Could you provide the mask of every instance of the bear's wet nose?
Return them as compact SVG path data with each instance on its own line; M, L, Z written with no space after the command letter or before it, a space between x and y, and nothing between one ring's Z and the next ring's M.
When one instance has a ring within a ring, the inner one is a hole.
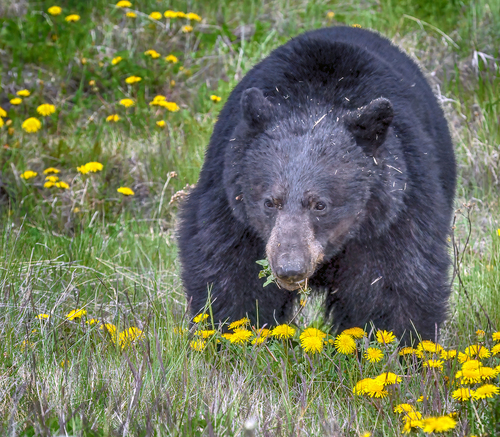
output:
M276 269L276 274L279 278L288 282L297 282L302 280L305 278L307 271L306 266L302 263L294 262L296 263L287 263L282 265L278 265Z

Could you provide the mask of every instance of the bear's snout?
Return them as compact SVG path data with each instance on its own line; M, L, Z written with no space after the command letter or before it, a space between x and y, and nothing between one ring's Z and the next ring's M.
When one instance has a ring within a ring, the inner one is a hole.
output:
M313 275L318 265L321 261L323 257L323 248L315 238L313 229L309 222L305 216L296 216L289 214L280 214L275 223L266 247L266 254L270 264L271 269L280 286L290 291L298 289L300 287L299 283Z
M290 259L285 256L281 256L278 261L278 265L276 266L275 273L278 278L285 281L295 283L299 282L306 278L308 271L306 263L303 259Z

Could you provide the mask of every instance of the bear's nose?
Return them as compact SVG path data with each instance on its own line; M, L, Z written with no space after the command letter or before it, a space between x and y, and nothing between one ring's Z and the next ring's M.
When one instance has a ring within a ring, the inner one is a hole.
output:
M298 282L305 278L306 274L306 267L303 263L299 263L287 263L282 265L278 265L276 269L276 274L279 278L288 282Z

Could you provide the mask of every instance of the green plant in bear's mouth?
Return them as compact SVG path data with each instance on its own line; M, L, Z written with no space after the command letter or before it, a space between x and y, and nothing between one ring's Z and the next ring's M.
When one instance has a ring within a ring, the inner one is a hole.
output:
M265 287L273 282L277 283L276 282L276 278L272 272L271 268L267 259L262 259L264 260L258 260L255 262L261 266L262 266L262 270L259 273L259 278L266 278L266 280L264 284L263 283L263 287Z
M256 263L263 267L259 274L258 278L267 278L263 285L264 288L271 283L275 282L274 283L279 286L269 264L269 262L267 259L257 260ZM298 284L300 288L299 288L298 292L300 295L301 301L306 300L310 293L311 289L308 285L307 279Z

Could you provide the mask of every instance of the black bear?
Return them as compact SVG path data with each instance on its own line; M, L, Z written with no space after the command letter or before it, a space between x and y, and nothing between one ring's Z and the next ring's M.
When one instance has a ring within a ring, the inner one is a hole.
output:
M371 31L346 27L333 27L308 32L287 42L250 70L231 93L215 125L198 182L181 209L178 236L183 281L193 315L203 309L209 295L215 320L233 321L247 315L253 323L274 325L288 320L300 286L307 278L310 288L326 292L325 311L334 328L363 327L371 320L376 327L407 336L416 331L423 339L435 339L438 327L445 320L450 289L448 241L456 180L456 167L453 148L444 114L418 66L388 40ZM256 261L267 258L277 283L264 287Z

